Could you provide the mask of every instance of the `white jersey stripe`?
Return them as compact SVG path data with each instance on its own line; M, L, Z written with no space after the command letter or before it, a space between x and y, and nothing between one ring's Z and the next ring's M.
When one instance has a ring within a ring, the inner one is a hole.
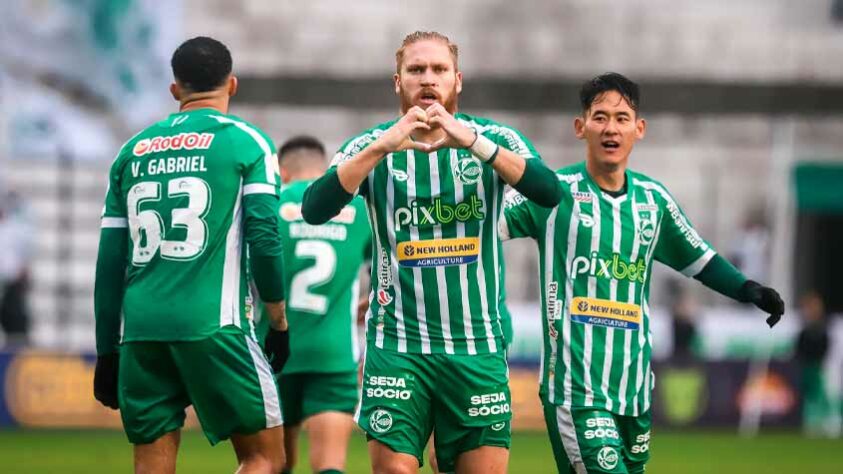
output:
M128 228L128 219L123 217L101 217L101 228Z
M243 193L244 195L257 194L267 194L276 195L275 186L270 184L255 183L245 185Z
M489 305L486 282L485 278L484 253L482 241L484 234L483 230L485 221L479 223L480 228L479 233L481 244L480 258L478 258L477 269L476 273L480 295L480 302L484 328L486 335L487 342L490 354L497 352L497 346L491 324L489 309ZM489 203L486 199L486 194L483 185L482 178L477 184L477 193L483 201L483 207L488 213L490 207ZM497 250L497 232L496 227L492 228L496 230L491 233L493 237L493 251ZM495 220L494 215L491 216L491 224L495 225ZM497 300L494 303L497 308ZM498 273L494 272L495 276Z
M368 193L367 204L369 212L370 226L373 231L375 246L375 253L373 256L373 265L377 265L378 271L379 275L381 262L380 256L384 251L382 241L379 232L377 208L374 204L374 192L375 187L374 180L374 170L368 176ZM375 341L376 347L383 349L384 345L384 324L376 324L375 337ZM374 285L372 285L373 289L369 296L370 306L368 313L368 318L375 317L371 310L371 303L376 300L374 289ZM368 322L366 327L368 328Z
M462 299L463 315L463 324L466 338L467 350L470 355L475 355L477 354L472 325L471 311L468 294L468 284L467 265L459 265L460 282L459 282ZM464 198L464 191L462 183L458 179L454 179L454 186L455 202L461 202ZM457 166L457 149L451 149L449 154L450 156L450 169L455 169ZM461 222L457 224L457 238L465 237L465 224Z
M407 353L407 345L405 324L403 314L403 306L400 276L400 267L399 269L397 258L392 258L393 282L395 296L394 301L395 306L394 313L396 320L397 351L403 353ZM394 169L393 154L389 153L387 157L387 201L385 206L385 210L387 223L387 229L395 229L394 220L395 198L394 180L392 170ZM388 232L388 237L390 245L393 250L397 248L396 237L395 232Z
M551 316L549 309L552 303L555 310L556 301L550 301L548 293L549 284L554 281L555 239L555 225L558 212L558 206L553 208L548 217L546 223L546 229L544 247L544 287L542 290L545 294L546 310L543 316L547 319L548 325L552 325L556 322ZM555 403L555 371L549 371L547 383L548 398L551 403ZM550 351L549 363L551 367L555 364L557 356L558 346L556 337L548 337L550 345ZM544 364L544 358L543 356L540 363ZM544 352L544 344L542 344L542 352ZM544 374L543 367L540 374ZM569 370L567 366L565 370Z
M265 138L256 130L245 123L223 116L209 115L213 118L222 123L232 124L249 135L260 147L264 154L264 163L266 178L266 182L270 184L276 184L276 175L275 170L277 167L277 161L275 157L274 151Z
M446 354L455 354L450 324L450 312L445 271L443 266L435 266L438 294L440 317L442 329L442 335ZM428 154L430 171L431 191L431 196L439 196L441 192L441 185L439 173L439 162L437 152ZM433 226L434 239L438 240L442 238L442 231L441 226Z
M681 271L682 274L690 278L695 276L701 272L709 262L716 254L716 253L713 249L709 248L702 256Z
M579 223L580 204L578 200L574 200L568 232L568 236L566 252L566 264L565 297L563 309L563 363L565 370L565 375L563 381L563 402L566 407L570 407L572 403L571 344L571 335L572 327L570 311L570 302L573 298L573 278L571 277L573 268L573 260L576 253ZM572 192L579 192L579 183L574 181L571 185Z
M585 394L584 401L584 406L592 406L594 401L594 391L592 383L592 368L591 368L593 353L593 333L594 329L591 324L584 324L584 335L583 362L584 368L583 372L584 390ZM600 197L595 193L590 191L592 198L592 216L593 224L591 228L591 241L590 250L591 254L599 252L601 236L601 220ZM587 280L587 294L589 298L595 298L597 291L597 278L594 276L589 276Z
M241 203L243 188L242 177L232 213L232 219L226 236L225 255L223 267L220 301L220 327L233 324L240 326L240 280L242 236L242 214Z
M422 279L422 268L418 267L412 267L413 281L413 300L416 306L416 316L419 326L419 331L421 343L421 353L426 354L431 353L430 338L428 332L426 317L426 312ZM408 177L407 182L407 196L416 196L416 173L415 152L412 150L408 150L406 155L407 163L406 173ZM411 241L419 241L419 232L417 226L409 226Z
M354 279L351 290L351 303L350 307L351 323L351 338L352 356L355 363L359 362L360 352L359 347L357 317L357 309L359 301L360 285L360 281L359 276Z

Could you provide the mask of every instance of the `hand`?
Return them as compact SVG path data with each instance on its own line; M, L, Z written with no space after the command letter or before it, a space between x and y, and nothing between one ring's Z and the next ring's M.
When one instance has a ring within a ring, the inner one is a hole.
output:
M386 154L411 149L428 152L429 148L429 144L414 141L411 137L413 132L420 129L425 130L430 130L430 126L428 123L428 117L424 110L417 106L414 106L371 145L385 155Z
M289 334L288 330L281 331L271 328L270 329L264 341L264 351L275 374L279 374L289 357L290 352L289 345Z
M94 379L94 394L95 398L108 408L118 409L118 383L119 353L101 355L97 357Z
M766 321L771 328L779 321L784 313L784 303L779 294L773 289L762 285L752 280L747 280L741 288L740 291L741 300L752 303L757 307L763 311L770 314Z
M442 128L446 133L446 137L431 144L428 151L434 151L443 148L468 148L473 144L477 137L476 131L462 124L439 103L435 103L427 108L425 112L428 118L427 122L431 128Z

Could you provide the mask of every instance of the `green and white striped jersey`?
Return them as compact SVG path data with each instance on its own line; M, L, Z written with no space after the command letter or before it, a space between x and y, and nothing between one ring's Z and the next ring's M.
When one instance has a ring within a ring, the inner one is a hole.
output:
M565 191L562 200L554 209L540 208L516 193L508 194L505 204L505 218L500 225L501 239L530 237L536 240L539 249L544 337L542 364L541 396L545 402L569 406L600 407L617 414L636 416L649 410L654 380L650 366L651 342L648 297L653 260L660 261L690 277L699 273L715 254L713 248L701 238L663 185L634 171L626 171L627 193L615 198L602 191L589 176L584 162L556 171Z
M162 341L195 340L210 336L223 326L234 325L249 330L247 274L242 202L245 194L268 194L277 199L280 180L272 141L259 129L238 118L209 108L176 113L140 132L125 144L112 165L101 227L129 228L126 286L123 307L123 341L157 340Z
M372 274L373 288L367 326L367 342L376 347L404 353L439 354L473 354L498 352L503 349L498 303L500 294L499 263L502 256L497 229L502 210L504 183L491 166L484 165L466 149L442 149L430 154L410 150L388 154L371 172L358 190L366 199L375 243ZM489 120L456 113L457 119L502 146L528 159L540 159L532 144L517 130ZM392 121L377 126L349 140L342 146L332 162L333 167L359 153L396 122Z

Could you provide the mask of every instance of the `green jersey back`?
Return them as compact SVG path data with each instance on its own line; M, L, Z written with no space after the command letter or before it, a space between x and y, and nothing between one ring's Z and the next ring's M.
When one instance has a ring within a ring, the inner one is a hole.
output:
M193 340L207 337L226 325L248 328L246 305L248 295L242 203L243 195L259 193L277 195L279 179L272 141L261 130L238 118L209 108L173 114L139 133L124 145L112 166L102 223L106 227L129 227L127 282L123 304L123 341L158 340L164 341Z
M627 194L615 198L603 192L588 175L584 162L557 171L565 196L556 208L546 209L534 205L516 193L507 196L504 222L500 225L502 238L533 237L539 246L544 336L541 396L551 404L603 407L616 414L637 416L649 410L651 390L654 382L650 367L651 343L648 297L653 260L660 261L688 276L698 274L715 254L711 246L700 237L663 185L643 175L630 171L626 172Z
M367 327L367 340L376 347L406 353L423 353L472 354L497 352L503 349L498 303L500 294L499 263L502 257L500 241L496 230L502 209L504 183L492 168L482 163L466 149L442 149L429 154L410 150L388 154L370 173L358 191L366 198L374 238L373 293ZM528 159L540 159L532 144L517 131L492 121L463 114L455 114L458 120L504 147ZM346 142L335 156L332 167L360 152L393 125L394 121L379 125Z
M359 289L359 271L362 264L371 257L371 234L365 204L362 198L357 197L329 222L315 227L303 221L301 209L303 195L310 181L298 181L282 188L280 211L281 233L284 244L286 311L289 324L291 353L282 373L356 371L359 354L356 326Z

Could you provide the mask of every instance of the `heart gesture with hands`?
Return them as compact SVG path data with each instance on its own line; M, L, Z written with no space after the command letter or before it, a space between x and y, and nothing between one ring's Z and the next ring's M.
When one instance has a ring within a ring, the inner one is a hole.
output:
M421 107L414 106L378 139L378 144L381 150L384 154L402 151L411 149L428 152L430 148L429 144L413 140L411 135L417 130L422 130L429 131L431 128L428 122L428 115Z
M446 133L445 137L432 143L428 151L432 152L442 148L469 148L474 142L477 137L476 132L472 129L462 124L439 103L434 103L426 109L427 118L427 122L431 129L441 128Z

